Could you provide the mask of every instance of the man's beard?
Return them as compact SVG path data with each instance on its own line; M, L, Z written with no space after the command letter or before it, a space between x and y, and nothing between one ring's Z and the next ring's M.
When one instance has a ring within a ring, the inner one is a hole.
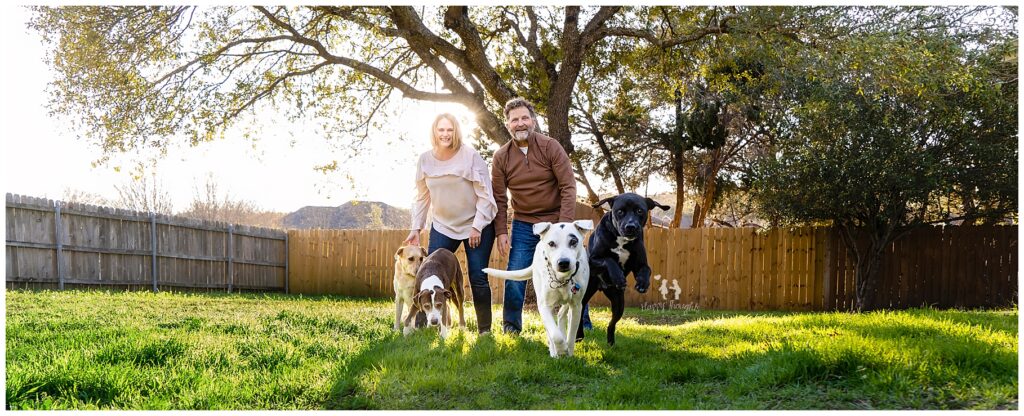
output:
M517 142L521 142L526 141L530 134L533 130L532 128L528 128L524 130L518 130L514 132L513 133L513 137Z

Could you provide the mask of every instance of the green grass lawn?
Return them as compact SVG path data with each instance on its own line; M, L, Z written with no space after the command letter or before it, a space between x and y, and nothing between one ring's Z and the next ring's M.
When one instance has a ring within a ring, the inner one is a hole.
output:
M543 328L536 313L528 313L523 337L478 336L472 331L454 331L446 342L427 329L405 338L391 330L393 303L382 299L272 295L6 291L6 400L12 409L703 409L1018 409L1018 311L943 311L924 309L856 315L845 313L767 313L628 309L618 331L617 346L609 347L603 340L609 309L594 308L595 328L576 349L577 357L557 359L548 357Z

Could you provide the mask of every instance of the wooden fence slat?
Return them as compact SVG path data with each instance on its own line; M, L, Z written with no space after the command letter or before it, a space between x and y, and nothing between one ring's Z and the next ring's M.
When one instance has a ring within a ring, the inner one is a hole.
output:
M753 284L753 279L752 260L754 247L753 246L753 229L749 228L741 228L736 230L739 234L740 254L737 265L737 270L739 274L738 284L739 302L738 309L747 310L753 310L752 288Z
M923 271L924 248L928 246L924 240L925 233L915 233L908 237L912 240L907 246L908 250L907 255L911 259L908 268L910 278L907 287L907 305L916 307L921 305L924 298L925 287L924 286L925 279L922 275Z
M721 228L709 228L708 230L712 236L711 244L712 272L709 280L711 285L712 301L712 307L716 309L722 309L726 307L725 302L724 277L725 277L724 268L724 254L723 233Z
M1013 259L1016 255L1017 243L1017 227L1003 226L1001 235L1000 252L1001 254L1000 259L1001 271L999 295L997 298L1000 305L1009 305L1017 301L1017 269Z
M731 278L730 290L732 297L731 303L734 309L741 310L745 310L749 309L749 300L744 297L743 285L750 285L747 280L743 278L745 268L743 262L749 252L749 246L745 242L742 229L725 229L730 235L731 246L735 248L729 251L732 258L731 262L731 270L730 274Z
M806 289L806 236L804 227L799 227L795 229L795 235L792 253L793 257L792 261L794 281L791 286L792 290L791 295L791 300L796 310L802 310L806 294L804 293Z
M807 227L799 227L797 230L797 237L794 249L794 273L797 278L793 288L795 308L801 311L805 306L807 298Z
M994 249L999 256L993 260L998 263L995 282L992 287L992 298L995 304L1000 305L1008 305L1010 283L1009 282L1010 276L1015 275L1009 267L1009 241L1011 237L1010 231L1012 227L1003 226L999 226L996 236L996 245Z
M799 240L796 260L798 270L799 282L796 287L798 310L803 310L808 307L809 301L809 294L807 293L809 286L809 266L810 262L809 253L809 227L800 227L798 231L799 233Z
M792 241L791 229L779 229L777 248L777 259L778 265L776 278L775 293L777 308L785 309L789 310L792 306L789 301L787 294L792 277L791 254L791 239Z
M709 280L709 270L711 265L709 261L709 231L703 227L697 229L698 243L700 248L698 251L699 255L698 260L702 266L699 269L699 306L703 308L711 308L711 300Z
M733 267L733 261L737 252L735 249L734 235L726 228L717 227L716 230L719 234L719 244L716 244L716 249L719 253L721 261L721 291L723 300L722 303L724 309L731 310L736 309L735 277Z
M967 297L966 306L973 308L982 305L981 298L981 294L985 283L987 271L983 263L984 243L985 225L977 225L973 226L968 226L970 242L968 243L968 247L966 259L967 279Z
M731 248L735 247L732 240L733 234L726 228L716 227L715 230L718 235L716 243L716 250L720 265L719 275L721 276L719 289L721 301L720 305L722 309L731 310L735 309L735 297L733 269L732 261L736 250Z
M61 205L58 201L55 206L55 214L54 218L55 224L54 228L55 232L54 240L56 244L56 264L55 268L58 279L58 286L60 290L64 290L65 271L63 265L63 249L62 222Z
M813 265L811 275L809 293L811 297L811 310L819 311L823 309L823 298L825 254L825 228L815 228L813 234L813 252Z

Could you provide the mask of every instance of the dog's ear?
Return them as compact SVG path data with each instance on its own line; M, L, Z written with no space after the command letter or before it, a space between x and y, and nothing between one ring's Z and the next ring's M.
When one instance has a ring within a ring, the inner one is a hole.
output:
M453 297L453 292L449 290L445 289L441 289L441 293L443 296L445 300L451 300Z
M647 197L649 198L646 198L647 210L652 210L656 207L660 208L663 210L669 210L670 206L661 204L651 198Z
M423 310L423 301L425 298L429 299L430 295L430 290L425 289L419 292L414 298L414 305L415 309L419 310Z
M588 231L593 230L593 221L591 220L577 220L572 223L580 230Z
M541 222L533 225L533 233L538 236L542 235L550 228L552 224L549 222Z
M595 204L592 205L593 208L598 208L602 205L606 203L607 203L610 209L614 205L614 201L617 196L612 196L601 200Z
M404 256L404 252L405 246L400 246L396 252L395 253L395 260L401 260Z

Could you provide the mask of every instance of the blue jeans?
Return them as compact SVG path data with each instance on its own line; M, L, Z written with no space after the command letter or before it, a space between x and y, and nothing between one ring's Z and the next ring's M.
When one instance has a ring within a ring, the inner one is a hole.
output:
M592 330L592 324L589 315L589 308L588 304L584 304L582 309L582 313L580 322L580 326L585 330ZM576 335L571 335L574 336Z
M488 276L481 270L487 267L495 238L493 222L482 229L480 244L475 248L470 248L468 239L459 240L453 239L441 233L432 227L429 238L428 255L440 248L445 248L454 253L460 245L464 245L466 255L469 278L471 288L489 288Z
M519 270L529 267L532 263L535 250L540 238L533 233L533 224L513 219L510 240L511 245L507 270ZM525 295L526 281L518 281L504 280L503 328L510 328L516 331L522 331L522 311ZM590 319L588 306L584 304L580 325L587 329L591 329L592 325Z
M528 267L532 264L535 248L541 238L533 233L533 224L513 219L510 234L510 250L507 270L520 270ZM522 331L522 311L527 281L518 281L504 280L503 327L516 331Z

